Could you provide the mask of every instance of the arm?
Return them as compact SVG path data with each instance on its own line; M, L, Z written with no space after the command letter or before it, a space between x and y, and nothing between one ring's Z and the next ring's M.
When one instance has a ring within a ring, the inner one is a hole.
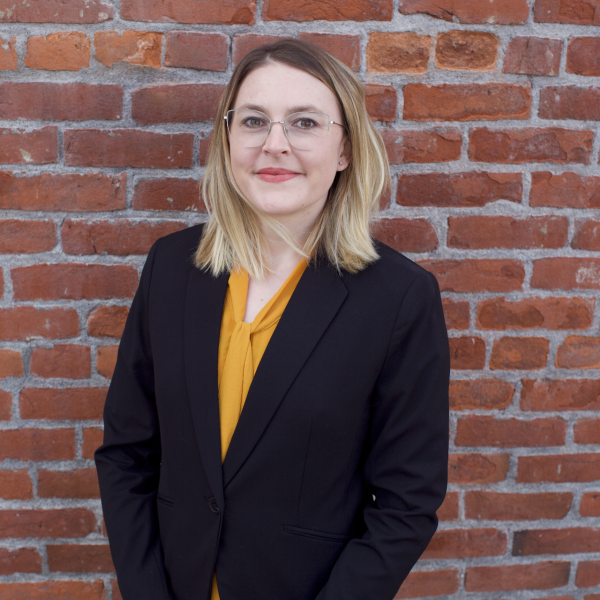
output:
M391 600L429 542L437 527L436 512L446 493L449 426L449 346L438 284L434 276L428 273L417 276L407 291L398 312L386 358L371 399L371 419L369 429L369 449L364 466L364 480L376 497L375 501L366 506L363 513L367 529L363 537L350 540L335 564L328 581L319 594L316 600Z
M142 272L139 286L132 303L119 348L115 370L107 395L104 411L104 442L94 455L99 479L102 504L112 557L117 573L120 590L125 600L173 600L168 587L160 543L155 499L159 480L161 452L158 417L155 403L153 362L148 323L148 298L151 275L158 242L151 249Z

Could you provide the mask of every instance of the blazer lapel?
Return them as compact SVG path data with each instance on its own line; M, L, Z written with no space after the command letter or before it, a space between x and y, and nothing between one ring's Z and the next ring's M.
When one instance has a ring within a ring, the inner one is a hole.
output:
M220 433L218 387L218 349L223 308L229 274L226 273L216 278L193 267L189 275L186 296L184 334L185 374L193 421L200 452L207 477L215 498L220 506L224 505L223 492Z
M223 486L231 481L258 441L293 381L342 304L347 294L347 290L336 271L325 261L315 268L311 264L305 270L268 344L252 382L240 417L223 463Z

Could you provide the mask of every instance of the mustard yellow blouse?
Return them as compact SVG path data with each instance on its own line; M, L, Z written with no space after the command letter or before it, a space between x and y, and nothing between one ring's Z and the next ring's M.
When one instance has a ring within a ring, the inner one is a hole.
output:
M244 323L248 288L248 275L245 270L232 271L228 283L221 325L218 358L219 405L222 461L224 459L248 393L253 378L270 339L297 284L306 268L307 261L301 260L280 288L257 315L252 323ZM213 576L211 600L220 600L216 582L216 575Z

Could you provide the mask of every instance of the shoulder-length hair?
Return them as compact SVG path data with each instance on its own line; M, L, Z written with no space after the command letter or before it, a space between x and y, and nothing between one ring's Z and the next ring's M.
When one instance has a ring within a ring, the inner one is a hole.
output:
M219 101L213 134L207 158L206 172L202 184L202 194L210 216L193 260L198 268L210 270L215 276L242 267L254 278L262 278L270 271L267 246L261 232L259 218L300 254L306 258L326 257L337 269L355 273L378 259L371 234L371 225L377 215L381 196L390 186L389 165L383 139L368 116L363 85L354 73L341 62L316 45L292 38L285 38L253 49L238 64ZM338 99L346 132L351 146L351 158L347 168L337 173L328 193L325 205L303 247L299 247L288 230L276 220L255 208L244 196L235 181L232 173L225 117L233 105L240 86L248 74L271 62L277 62L309 73L327 86Z

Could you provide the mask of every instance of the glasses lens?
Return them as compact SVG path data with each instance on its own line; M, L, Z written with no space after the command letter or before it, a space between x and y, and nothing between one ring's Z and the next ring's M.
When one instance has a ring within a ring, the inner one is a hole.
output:
M305 150L311 150L318 146L320 139L324 137L329 127L329 118L326 114L311 112L299 112L288 116L284 122L289 142L294 148Z
M228 112L227 124L229 133L233 142L244 147L254 147L262 145L266 139L268 133L270 121L267 115L258 111L247 109L237 109Z

